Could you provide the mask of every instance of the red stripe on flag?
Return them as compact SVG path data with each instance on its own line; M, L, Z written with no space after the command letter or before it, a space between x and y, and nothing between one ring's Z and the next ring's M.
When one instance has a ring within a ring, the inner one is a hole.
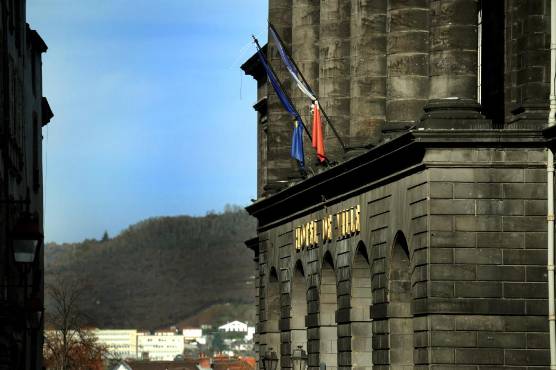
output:
M313 114L312 137L312 146L316 149L317 155L318 160L323 163L326 159L325 155L324 142L320 112L319 105L317 101L316 101L313 107Z

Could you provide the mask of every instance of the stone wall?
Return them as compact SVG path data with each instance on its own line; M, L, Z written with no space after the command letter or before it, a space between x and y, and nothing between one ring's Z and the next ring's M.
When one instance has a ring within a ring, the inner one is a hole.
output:
M464 107L467 113L474 112L474 119L486 119L482 128L503 128L507 126L520 129L544 126L546 122L549 79L549 0L507 0L503 1L469 0L423 0L411 1L389 0L326 0L316 3L305 0L271 1L269 5L269 18L281 35L286 47L321 100L321 106L330 118L346 146L345 151L329 126L325 122L326 149L330 162L341 162L352 157L355 151L384 142L414 126L419 126L428 104L453 105L455 101ZM289 157L292 123L273 93L269 91L269 117L263 158L267 159L262 185L272 187L281 181L298 181L300 174L295 162ZM310 102L293 84L270 41L268 51L269 60L307 125L311 125ZM321 172L314 164L316 157L305 134L306 161L311 172ZM462 121L452 121L454 128L464 128L470 124ZM478 54L479 43L483 50Z
M0 262L0 370L18 369L33 370L42 370L43 323L35 320L37 314L42 314L44 297L43 281L44 273L44 256L42 239L39 244L34 263L26 268L25 275L15 261L12 246L14 242L10 234L19 220L23 217L25 210L37 216L38 228L43 230L42 128L53 116L46 99L42 94L42 53L46 52L47 46L37 32L26 23L26 1L2 1L0 8L0 116L2 120L2 136L0 140L0 229L0 252L4 256ZM38 306L29 311L30 301L38 302Z
M282 190L247 207L259 219L260 255L259 326L261 353L271 346L279 353L281 368L292 368L291 351L299 344L308 352L308 366L314 370L324 362L329 368L424 369L511 369L544 368L548 365L546 243L546 146L553 145L555 133L540 134L547 121L548 89L549 1L409 0L322 0L318 6L299 0L291 0L293 13L288 15L286 2L271 1L271 20L279 2L283 8L277 20L284 39L302 66L323 99L323 105L349 148L347 156L327 128L328 154L339 164ZM360 233L297 252L293 244L295 227L360 204L362 221ZM268 135L268 170L287 167L284 140L277 142ZM304 97L294 92L296 103L302 106ZM303 34L309 35L310 45L303 44ZM273 110L282 108L269 104L270 118ZM288 178L286 170L274 178ZM271 53L271 63L282 63Z
M425 158L436 166L429 170L430 212L430 230L428 300L415 305L415 314L426 315L416 321L424 333L415 339L430 348L430 364L531 366L544 366L548 363L546 245L546 171L543 163L546 157L545 150L490 150L454 149L449 151L430 151ZM457 168L452 162L469 163L468 168ZM425 351L418 357L426 364Z
M326 203L323 208L293 219L260 233L260 275L261 343L273 341L264 309L270 270L277 271L280 288L280 351L282 368L291 368L291 351L299 344L308 352L308 366L315 369L323 362L330 368L387 369L404 367L422 369L462 366L479 369L501 366L512 368L544 366L548 363L546 247L546 175L544 163L546 153L543 149L505 148L431 148L424 153L421 170L398 179L379 181L368 190L343 196L339 201ZM300 251L295 251L293 230L298 226L357 205L361 206L362 223L360 234ZM330 290L323 271L332 268L335 281L336 310L333 323L329 320ZM304 294L293 293L300 283L292 280L301 270ZM306 306L304 321L292 311L301 304ZM330 353L337 353L336 359L330 360Z

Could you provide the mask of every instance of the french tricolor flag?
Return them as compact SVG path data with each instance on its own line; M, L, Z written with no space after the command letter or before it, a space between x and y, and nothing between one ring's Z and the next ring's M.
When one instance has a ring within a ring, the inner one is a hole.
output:
M326 160L325 154L323 133L322 129L322 125L319 104L317 100L313 105L313 111L312 134L312 145L316 150L318 160L322 163Z

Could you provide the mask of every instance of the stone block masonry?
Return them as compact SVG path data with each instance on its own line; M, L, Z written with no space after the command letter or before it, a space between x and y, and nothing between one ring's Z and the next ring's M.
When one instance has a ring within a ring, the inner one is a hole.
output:
M330 129L326 128L326 146L333 166L311 167L310 176L300 180L287 157L291 135L275 98L269 93L267 131L260 130L259 183L265 191L247 210L258 219L258 240L252 244L259 257L258 326L259 354L273 347L279 357L281 369L292 368L292 350L301 345L307 353L310 370L325 366L331 369L466 369L544 369L548 367L546 177L547 150L556 150L556 129L543 129L548 122L549 0L427 0L320 0L271 0L269 6L270 18L315 90L348 149L345 154ZM295 232L310 224L311 238L298 249L294 243ZM260 92L264 92L264 82L252 60L245 69L258 78ZM272 45L267 48L272 65L281 64ZM323 236L323 219L330 220L331 235ZM356 208L360 227L345 227L354 223L350 218ZM304 99L300 94L292 91L294 99ZM281 186L266 187L273 181Z
M264 286L269 284L269 271L279 271L280 297L280 352L282 369L291 367L292 342L308 351L309 367L315 369L325 362L330 368L346 369L354 367L371 369L412 368L416 369L447 368L485 369L493 366L520 369L546 366L548 360L546 246L545 201L544 149L535 145L526 149L511 147L442 148L426 146L402 175L371 177L360 179L366 186L353 185L352 189L336 189L323 172L319 192L329 194L331 200L302 207L293 216L262 218L259 236L266 256L259 266L261 273L259 308L264 311ZM319 222L328 215L334 215L356 206L360 207L361 231L324 243ZM296 251L292 229L312 221L317 223L318 242L310 248ZM261 343L270 342L273 335L268 329L261 333ZM294 307L304 307L302 322ZM313 190L304 190L292 189L292 196ZM262 328L270 327L261 313ZM348 171L343 169L337 173L341 179ZM429 131L416 141L431 137ZM295 293L301 284L302 294Z

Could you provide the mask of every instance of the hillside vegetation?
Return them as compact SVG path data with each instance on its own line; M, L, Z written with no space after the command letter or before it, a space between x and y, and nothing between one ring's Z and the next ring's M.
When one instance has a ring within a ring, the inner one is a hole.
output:
M104 328L127 328L154 329L177 324L186 325L191 317L191 325L200 324L199 319L210 320L216 325L235 313L240 313L240 319L253 321L255 292L253 252L245 248L244 241L255 235L255 220L237 207L228 207L224 213L195 217L184 216L152 218L131 226L113 239L104 237L103 241L89 240L73 244L48 244L45 249L45 272L47 284L53 281L55 276L85 285L86 289L80 305L87 318L88 324ZM49 304L48 299L46 303L47 317Z

